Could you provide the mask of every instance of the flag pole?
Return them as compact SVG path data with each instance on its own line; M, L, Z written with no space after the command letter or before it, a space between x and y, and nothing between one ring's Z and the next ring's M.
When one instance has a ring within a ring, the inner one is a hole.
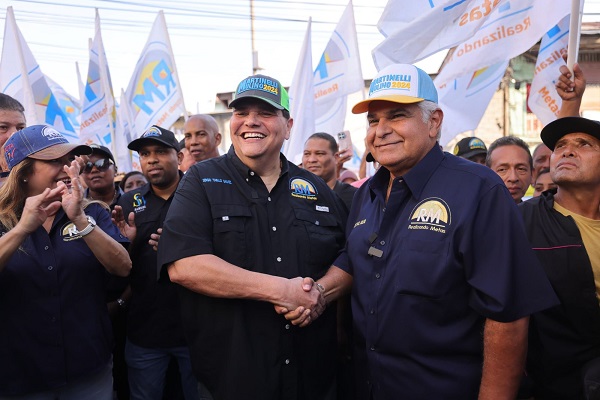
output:
M569 41L568 45L567 66L572 73L571 80L575 79L574 78L573 69L573 65L577 62L579 45L581 22L581 5L580 0L572 0L570 20Z

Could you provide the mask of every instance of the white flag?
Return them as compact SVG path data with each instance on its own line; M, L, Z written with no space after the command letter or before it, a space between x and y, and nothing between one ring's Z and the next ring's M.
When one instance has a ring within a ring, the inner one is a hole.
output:
M439 145L445 146L457 135L465 131L475 129L478 125L501 81L505 73L509 61L503 61L490 66L482 68L446 83L440 85L434 80L438 93L439 104L444 113L444 118L442 126L442 134Z
M132 125L131 124L131 120L124 91L121 88L120 104L117 105L117 122L115 132L115 148L124 149L117 154L117 164L121 171L125 172L133 169L131 153L127 147L127 146L130 141Z
M40 67L24 39L16 23L12 7L8 6L7 10L2 55L0 62L0 88L1 92L11 96L23 104L25 111L27 125L44 124L51 125L64 135L66 139L74 143L78 142L78 137L74 127L67 116L63 113L42 72Z
M372 53L375 65L379 70L393 63L414 63L444 49L452 47L474 35L481 26L488 20L495 9L504 8L509 4L520 0L419 0L415 1L405 0L389 0L378 23L378 29L387 38L375 48Z
M493 10L485 24L479 29L475 35L456 47L437 78L440 83L447 82L466 73L504 60L508 60L526 51L538 41L547 31L558 23L570 10L570 2L563 0L511 0Z
M126 91L128 106L132 112L135 131L135 139L152 125L157 125L168 129L183 114L187 119L181 86L179 82L174 58L169 38L164 14L161 9L156 18L147 42L137 63L132 77Z
M362 90L364 86L360 61L354 15L352 2L350 0L327 45L314 72L314 87L316 131L328 133L334 135L344 130L344 126L347 104L347 95Z
M563 20L544 35L541 42L535 69L534 76L530 89L528 101L528 105L531 110L544 125L548 124L557 118L562 104L562 100L556 91L555 87L555 83L560 74L559 69L561 65L566 65L562 57L567 51L567 47L569 39L569 31L570 15L567 15Z
M301 163L305 140L315 132L313 81L312 56L311 43L311 18L309 18L308 25L289 93L290 103L290 110L294 123L291 132L290 139L285 142L282 150L287 159L295 164Z
M101 35L100 20L98 11L96 8L95 25L95 35L89 51L90 56L87 79L84 92L85 97L83 101L82 110L80 134L80 141L87 144L94 143L108 147L115 155L119 150L114 146L115 113L114 94L113 96L112 86Z

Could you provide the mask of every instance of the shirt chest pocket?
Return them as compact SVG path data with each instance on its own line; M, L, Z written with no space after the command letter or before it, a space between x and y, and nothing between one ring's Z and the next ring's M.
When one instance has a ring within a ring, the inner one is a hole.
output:
M303 272L308 276L315 272L320 271L328 267L334 260L340 248L340 243L343 238L343 231L338 225L335 215L333 215L304 209L294 208L295 219L294 223L299 230L304 231L304 240L298 243L299 249L299 257L306 257L306 262L300 264L302 269L306 265L309 269Z
M396 272L396 278L395 282L398 293L404 295L413 295L431 298L438 298L443 296L450 288L460 272L458 270L453 274L451 265L448 261L448 256L449 242L445 241L407 240L405 238L399 259L395 264Z
M211 209L213 220L213 241L214 253L225 260L241 267L246 267L251 262L250 258L247 230L249 221L252 216L251 210L247 205L225 204L213 205Z

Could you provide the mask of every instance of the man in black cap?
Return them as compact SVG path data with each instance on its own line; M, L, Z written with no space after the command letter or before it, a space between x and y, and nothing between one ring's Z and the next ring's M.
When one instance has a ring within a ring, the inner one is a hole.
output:
M183 392L186 400L199 399L197 383L191 369L190 356L182 327L180 307L176 286L165 275L156 280L157 256L154 245L182 175L178 168L182 155L179 150L179 144L172 132L157 126L152 126L139 138L129 143L128 148L138 152L142 171L149 183L122 196L112 215L121 230L131 241L130 252L132 267L130 278L132 295L128 305L127 338L125 353L128 369L131 398L141 400L162 399L167 368L172 357L178 362Z
M460 140L455 146L453 150L453 154L459 157L464 158L469 160L480 164L485 165L485 161L487 154L487 148L484 142L480 139L476 137L467 137Z
M539 399L600 399L600 309L599 305L600 283L600 122L576 116L568 116L551 122L541 132L542 141L552 152L550 159L550 175L558 188L544 192L541 196L523 203L520 207L530 241L561 303L557 306L531 315L528 361L528 374L534 382L534 398ZM570 115L578 115L578 109L585 85L579 67L575 65L575 84L567 80L570 75L565 66L561 67L565 80L557 82L557 90L563 101L561 115L569 115L563 110L571 109Z
M230 123L232 146L227 154L195 164L188 170L178 188L164 225L159 248L159 266L166 267L172 281L186 287L181 292L183 321L190 347L195 375L218 400L256 399L267 400L316 400L335 399L336 328L334 306L325 310L321 290L312 280L322 276L344 243L345 211L343 205L322 179L288 161L279 151L292 129L287 91L274 78L259 75L246 78L239 84L232 103L233 113ZM323 314L314 325L301 329L274 312L273 304L304 313Z

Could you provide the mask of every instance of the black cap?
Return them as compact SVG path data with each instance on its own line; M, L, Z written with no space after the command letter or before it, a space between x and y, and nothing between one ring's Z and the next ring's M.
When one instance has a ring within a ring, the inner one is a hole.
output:
M151 127L142 134L140 138L134 140L127 145L130 150L138 151L142 146L150 141L158 142L166 146L174 149L179 152L180 150L178 141L175 137L174 133L161 127L154 125Z
M95 144L90 144L89 146L92 150L92 155L95 154L100 154L105 156L112 160L113 164L116 164L114 157L111 151L106 147L101 145Z
M476 137L467 137L460 140L455 146L453 150L453 154L457 156L462 158L469 159L475 156L480 154L487 155L487 148L484 142L480 139Z
M541 139L548 148L553 151L557 141L564 136L571 133L583 133L588 134L600 140L600 122L581 117L565 117L556 120L550 123L543 128L541 132Z

